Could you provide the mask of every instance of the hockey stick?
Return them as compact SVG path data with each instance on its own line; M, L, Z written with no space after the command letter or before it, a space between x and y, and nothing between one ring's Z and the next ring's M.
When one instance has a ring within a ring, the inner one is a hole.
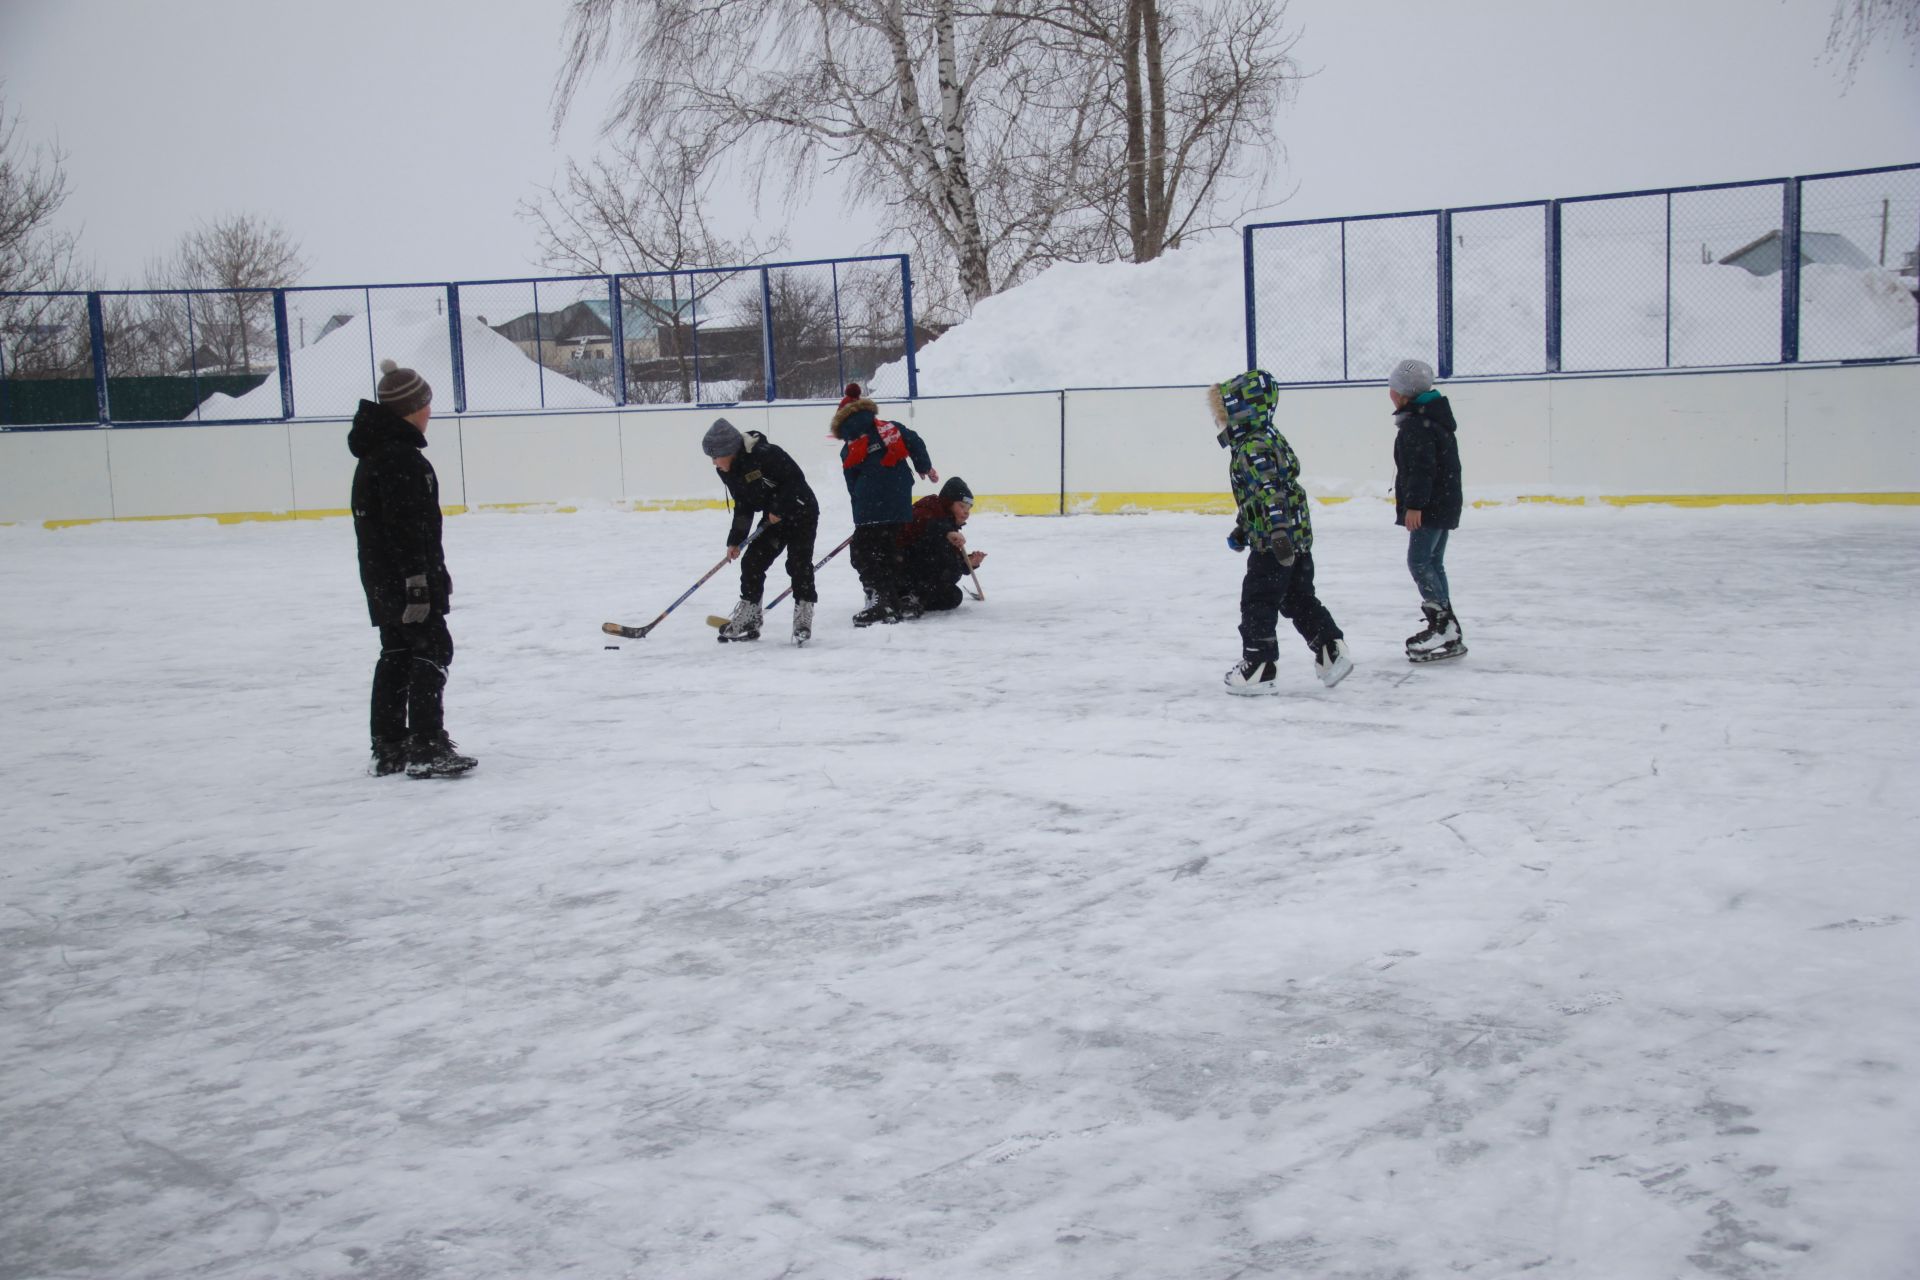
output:
M720 571L736 559L734 554L725 557L700 578L651 622L642 627L633 627L613 622L603 623L603 633L630 638L644 638L681 604ZM742 553L767 527L764 523L751 532L739 548Z
M813 569L817 571L849 545L853 535L849 534L847 538L813 564ZM790 596L793 588L789 586L764 607L769 611ZM706 619L708 625L718 628L724 627L730 620L726 617L715 615L708 615Z
M978 602L984 602L985 598L984 591L980 584L977 574L969 558L969 553L962 548L956 548L960 557L963 568L967 575L972 578L973 588L967 593Z

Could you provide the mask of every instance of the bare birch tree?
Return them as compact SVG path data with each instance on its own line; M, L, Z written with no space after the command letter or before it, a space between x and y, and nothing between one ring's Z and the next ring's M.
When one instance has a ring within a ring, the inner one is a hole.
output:
M853 200L877 209L887 231L904 235L924 263L947 266L965 304L977 302L1051 262L1096 256L1101 235L1086 213L1086 191L1101 186L1090 166L1100 162L1105 112L1091 99L1082 48L1027 15L955 0L647 0L574 0L568 23L568 51L555 95L556 119L562 118L587 70L613 59L630 75L603 127L649 146L697 139L717 150L745 148L748 169L796 197L821 173L838 168L851 176Z
M1279 153L1276 124L1279 107L1293 95L1300 73L1290 54L1296 38L1283 28L1284 3L1256 0L1202 3L1179 0L1042 0L1029 11L1030 20L1054 26L1085 46L1083 57L1093 81L1088 94L1102 105L1101 149L1084 202L1109 230L1117 256L1147 262L1195 232L1226 226L1248 214Z

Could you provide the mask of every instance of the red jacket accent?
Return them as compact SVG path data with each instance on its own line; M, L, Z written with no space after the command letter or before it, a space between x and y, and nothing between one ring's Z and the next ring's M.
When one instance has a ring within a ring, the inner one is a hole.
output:
M908 447L896 423L876 419L875 425L885 446L885 450L880 460L881 465L889 468L897 465L908 456ZM843 459L843 470L852 470L867 459L870 448L870 437L863 436L850 443Z

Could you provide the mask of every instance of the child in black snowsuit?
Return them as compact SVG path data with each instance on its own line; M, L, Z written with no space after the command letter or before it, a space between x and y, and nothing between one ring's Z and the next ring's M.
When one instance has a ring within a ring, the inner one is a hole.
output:
M349 451L359 460L352 480L351 501L361 579L372 624L379 629L381 652L374 674L371 699L372 775L385 776L403 771L415 778L456 776L474 768L477 760L457 753L444 728L443 691L455 648L444 618L450 608L451 585L441 540L442 521L435 470L424 456L432 390L418 373L385 360L374 401L361 400L348 436Z
M831 434L842 442L841 459L856 525L849 552L867 595L866 606L852 618L856 627L899 621L907 607L900 577L900 530L911 518L914 473L936 483L939 479L920 436L905 425L880 419L876 403L863 395L858 385L851 382L832 420Z
M1241 595L1242 661L1225 674L1227 691L1238 695L1276 692L1277 618L1285 615L1314 652L1316 670L1324 685L1334 686L1351 671L1352 662L1340 628L1315 593L1311 526L1306 494L1298 481L1299 459L1273 423L1279 389L1269 373L1252 369L1208 390L1209 400L1218 429L1217 441L1230 451L1230 482L1237 509L1236 525L1228 538L1229 548L1249 554Z
M1388 385L1397 429L1394 448L1396 521L1409 531L1407 566L1422 596L1423 629L1406 640L1406 651L1411 662L1422 663L1458 658L1467 652L1452 606L1444 559L1450 532L1458 527L1463 505L1462 478L1454 418L1447 398L1434 389L1434 372L1424 361L1403 359L1391 372Z
M969 519L973 504L973 493L960 477L949 477L937 495L924 496L913 504L910 521L902 528L900 547L908 613L957 610L963 598L960 580L979 565L986 553L968 550L962 529Z
M755 431L741 432L724 418L715 419L701 444L732 498L735 510L727 539L728 559L741 558L740 600L718 636L722 642L758 640L764 615L761 603L768 569L784 548L794 601L792 640L797 645L809 641L816 591L811 558L820 515L817 500L801 469L786 452ZM755 513L766 512L766 524L742 554Z

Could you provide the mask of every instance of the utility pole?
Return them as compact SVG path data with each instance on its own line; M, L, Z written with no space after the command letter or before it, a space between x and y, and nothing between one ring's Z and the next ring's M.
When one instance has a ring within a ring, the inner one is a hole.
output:
M1883 269L1886 264L1886 251L1889 226L1890 198L1883 196L1883 204L1879 259L1879 264Z

